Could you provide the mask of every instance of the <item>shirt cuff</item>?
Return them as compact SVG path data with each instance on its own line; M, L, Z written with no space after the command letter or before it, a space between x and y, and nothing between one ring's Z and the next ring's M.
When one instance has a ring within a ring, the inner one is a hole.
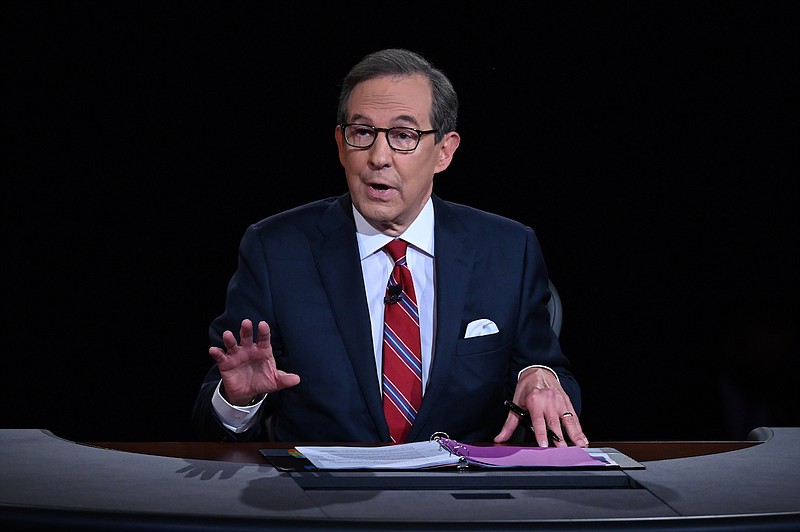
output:
M254 405L242 406L233 405L225 400L220 391L221 381L219 382L212 397L212 404L213 408L224 427L234 433L243 433L257 423L258 418L256 414L263 400L263 398Z
M560 380L558 374L551 368L547 366L541 365L531 365L522 369L518 374L518 380L519 380L523 372L531 368L542 368L548 370L553 373L559 383L560 383Z

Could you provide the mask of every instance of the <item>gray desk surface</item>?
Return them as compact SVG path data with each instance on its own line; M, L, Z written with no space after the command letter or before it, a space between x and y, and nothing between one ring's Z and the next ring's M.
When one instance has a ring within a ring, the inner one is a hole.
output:
M279 472L266 464L251 464L154 456L92 447L61 439L42 429L0 429L0 523L19 525L47 525L54 529L79 525L85 529L113 526L117 530L166 530L179 525L188 530L312 529L385 530L516 530L530 528L560 530L572 528L665 530L674 528L707 529L800 530L800 428L771 428L769 440L753 447L711 455L646 462L644 470L625 470L637 487L590 489L360 489L304 489L288 474ZM377 478L392 472L372 472Z

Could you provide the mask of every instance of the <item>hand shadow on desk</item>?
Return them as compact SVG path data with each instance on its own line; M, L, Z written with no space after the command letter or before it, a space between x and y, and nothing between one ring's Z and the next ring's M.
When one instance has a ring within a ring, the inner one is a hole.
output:
M219 472L219 480L226 480L231 478L244 466L235 464L228 462L217 462L203 461L199 462L189 461L189 465L176 471L176 473L185 474L185 477L190 478L199 477L200 480L212 480Z
M278 471L270 466L257 465L259 474L263 473L262 477L251 481L241 491L240 498L244 504L259 509L289 511L307 509L316 509L327 506L308 497L304 489L292 481L287 487L286 482L291 480L288 473ZM189 478L197 478L204 481L217 480L228 480L232 478L243 468L253 466L226 462L196 461L185 460L189 463L175 472ZM341 490L336 493L334 498L336 504L349 503L368 500L377 496L377 492L373 492L362 490Z

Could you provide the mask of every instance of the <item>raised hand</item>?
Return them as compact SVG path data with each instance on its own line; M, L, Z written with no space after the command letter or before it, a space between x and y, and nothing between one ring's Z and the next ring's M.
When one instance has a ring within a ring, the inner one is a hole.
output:
M241 343L237 343L236 336L229 330L224 332L222 338L225 348L209 347L209 354L215 361L220 371L225 398L230 403L236 405L246 405L259 395L275 392L285 388L297 385L300 381L300 377L292 373L287 373L277 368L270 341L270 327L265 321L259 322L255 343L253 339L253 325L251 320L245 319L241 322L240 333Z

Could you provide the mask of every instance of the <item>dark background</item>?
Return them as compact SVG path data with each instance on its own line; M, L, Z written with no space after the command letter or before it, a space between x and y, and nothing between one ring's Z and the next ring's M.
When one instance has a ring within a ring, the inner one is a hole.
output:
M300 203L346 191L333 137L339 80L364 54L389 45L419 50L450 76L460 94L462 143L450 168L437 178L437 194L521 220L536 229L564 306L563 346L584 389L583 427L593 440L741 439L755 426L800 426L796 396L798 357L797 158L798 20L788 2L565 3L442 9L418 2L383 13L373 4L338 5L328 12L243 2L202 5L167 2L34 2L9 2L2 6L3 128L3 350L0 427L46 428L74 440L187 440L193 398L209 365L207 325L222 309L226 284L235 267L237 243L249 223Z

